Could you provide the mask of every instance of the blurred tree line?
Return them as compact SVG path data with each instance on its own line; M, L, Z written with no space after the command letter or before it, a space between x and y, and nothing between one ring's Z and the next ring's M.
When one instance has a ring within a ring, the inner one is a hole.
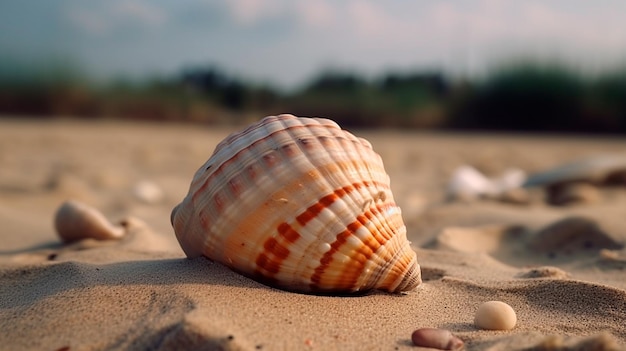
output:
M431 128L439 129L616 133L626 133L626 70L609 72L591 77L559 64L548 64L529 61L502 67L480 79L452 79L439 72L388 73L375 79L366 79L358 74L342 71L324 71L299 90L283 92L268 85L256 84L229 75L214 67L187 69L175 76L156 78L139 82L119 80L106 84L95 84L72 65L58 65L46 68L0 64L0 114L8 116L115 118L146 120L241 124L265 115L281 113L332 118L342 125L352 127Z

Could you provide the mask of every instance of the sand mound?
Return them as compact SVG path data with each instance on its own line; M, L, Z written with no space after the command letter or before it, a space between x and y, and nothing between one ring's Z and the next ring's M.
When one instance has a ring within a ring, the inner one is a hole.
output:
M626 350L626 226L623 217L626 206L626 189L617 185L601 189L597 201L556 207L545 202L542 188L529 189L529 201L522 204L479 199L469 202L447 202L445 191L450 174L461 165L469 163L491 178L510 168L520 168L529 175L596 152L619 152L626 147L624 140L574 140L566 139L369 132L360 134L370 140L384 160L422 269L423 285L403 296L375 292L361 296L318 296L291 293L267 287L204 258L186 259L172 232L168 213L187 191L192 174L228 132L194 127L102 123L97 125L63 122L46 124L2 120L0 128L0 202L0 330L0 349L21 350L163 350L186 349L211 350L415 350L410 334L418 328L445 328L464 341L467 350ZM116 225L123 221L126 234L118 240L100 241L89 238L63 245L54 232L53 215L60 204L71 198L88 202ZM473 325L475 311L483 302L497 299L511 305L517 313L518 325L511 331L481 331ZM137 185L148 181L159 197L137 193Z

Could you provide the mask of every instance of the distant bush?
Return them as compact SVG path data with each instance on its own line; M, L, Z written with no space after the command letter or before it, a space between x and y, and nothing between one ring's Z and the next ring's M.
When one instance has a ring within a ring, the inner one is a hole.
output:
M406 75L390 74L374 81L368 81L356 75L339 72L326 72L314 80L302 90L288 97L285 104L289 111L300 115L313 116L331 116L343 125L351 127L365 126L370 127L383 127L432 126L435 119L437 124L441 124L439 111L443 111L442 107L447 93L447 83L441 75L435 74L420 74ZM436 114L436 118L431 117Z
M605 75L599 78L591 84L590 90L588 98L588 103L586 107L585 124L589 125L591 130L606 131L604 130L626 132L626 70L623 71Z
M90 85L82 72L77 65L61 60L35 64L5 57L0 62L0 113L44 116L70 113L81 114L88 114L93 111L95 100L90 91Z
M555 66L542 66L531 64L525 64L501 70L490 76L483 82L476 85L470 98L451 122L453 126L461 128L499 130L535 131L539 130L552 131L575 130L580 127L582 117L585 89L583 82L578 75L564 68Z
M81 70L69 64L30 67L27 63L0 62L0 114L46 116L69 115L78 117L241 124L265 115L285 112L303 116L330 117L346 127L434 128L444 129L615 133L626 133L626 71L610 72L595 78L587 77L562 65L531 62L519 63L496 70L482 80L451 80L439 72L388 73L375 79L365 79L362 75L343 71L328 71L320 74L301 89L285 93L267 85L254 84L228 75L214 67L185 69L179 75L136 82L120 80L105 84L93 84Z

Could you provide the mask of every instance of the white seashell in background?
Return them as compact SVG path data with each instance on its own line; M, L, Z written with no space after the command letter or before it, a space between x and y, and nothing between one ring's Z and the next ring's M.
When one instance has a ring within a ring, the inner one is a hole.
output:
M62 240L67 243L89 238L100 240L108 240L119 239L123 237L125 233L125 229L120 226L115 226L106 219L103 214L96 209L76 201L67 201L60 206L55 215L54 223L57 233Z
M291 115L269 116L240 132L234 133L218 144L212 156L195 174L188 195L172 212L171 219L178 241L188 257L205 256L247 276L272 286L292 291L320 293L344 293L377 289L392 292L409 291L421 283L420 269L416 255L406 237L406 228L390 189L389 178L384 169L381 157L373 151L370 143L343 130L332 120L317 118L299 118Z
M613 155L601 155L580 160L557 167L546 171L533 174L526 179L523 187L544 186L552 186L569 182L584 181L594 183L603 183L626 173L626 155L619 154Z
M504 171L502 175L494 179L493 179L496 189L497 193L503 193L512 189L516 189L521 187L525 182L527 178L526 172L520 169L516 168L511 168Z
M495 191L494 187L489 179L475 168L467 165L463 165L454 171L448 185L448 197L466 200L474 199L486 194L489 194Z
M452 175L447 187L448 198L466 200L471 200L483 197L496 198L502 197L510 191L519 189L526 179L526 174L523 170L517 169L507 169L501 176L494 178L489 178L473 167L468 165L464 165L457 168Z

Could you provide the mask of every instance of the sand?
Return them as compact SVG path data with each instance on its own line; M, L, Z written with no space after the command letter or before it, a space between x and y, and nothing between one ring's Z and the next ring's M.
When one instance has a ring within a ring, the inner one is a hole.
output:
M465 342L466 350L626 350L626 186L601 187L591 202L556 207L544 202L545 188L531 189L527 205L490 200L447 201L446 185L455 168L468 164L493 177L514 166L532 174L579 158L608 153L624 153L626 139L504 135L479 135L354 131L368 139L382 156L422 269L424 283L406 295L378 293L349 297L304 295L277 290L255 282L204 258L186 259L175 238L168 220L171 209L185 196L193 173L208 158L216 144L232 130L223 128L109 122L47 121L0 119L0 342L1 350L418 350L411 342L411 332L420 327L446 328ZM85 240L63 245L52 227L55 210L67 199L79 200L98 209L114 222L125 221L127 233L120 241ZM472 324L479 304L492 300L503 300L517 311L518 325L511 331L481 331ZM137 195L138 184L148 184L158 192ZM565 220L565 232L553 229Z

